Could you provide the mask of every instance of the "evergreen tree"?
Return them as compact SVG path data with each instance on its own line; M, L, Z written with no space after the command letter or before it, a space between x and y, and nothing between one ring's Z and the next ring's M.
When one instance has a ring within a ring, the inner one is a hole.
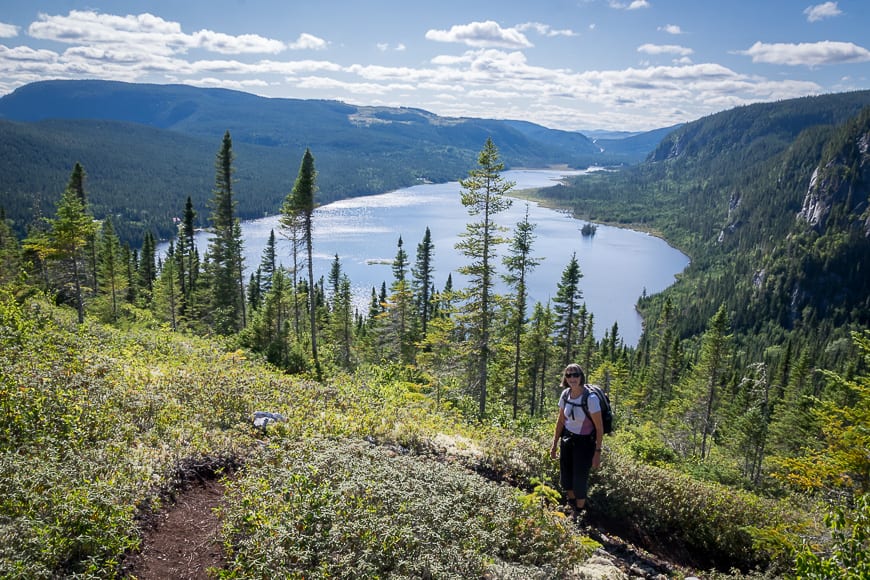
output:
M277 266L276 259L276 240L274 230L271 230L266 246L264 249L259 270L260 273L259 278L260 290L264 295L271 288L272 278Z
M513 237L510 243L509 254L503 260L508 272L503 278L514 290L508 327L512 334L514 355L513 368L512 395L513 417L517 416L518 407L522 336L526 321L528 295L527 288L527 277L541 261L531 257L532 246L535 239L534 233L535 225L529 222L529 209L527 204L524 219L518 223Z
M84 321L84 300L82 287L83 283L82 278L86 270L84 266L85 258L84 251L89 241L94 238L96 230L92 217L88 213L75 189L68 187L62 196L57 208L57 216L54 220L50 220L51 229L49 241L53 257L68 267L67 273L71 279L72 291L72 299L76 308L80 325Z
M771 387L767 374L767 366L760 361L749 366L750 375L743 378L738 388L738 393L733 397L732 410L729 419L729 431L732 435L727 439L734 442L736 451L743 460L742 470L745 477L756 486L760 483L762 468L765 457L769 426L771 418Z
M255 273L252 273L249 280L247 296L247 303L252 310L256 310L261 306L263 293L261 289L262 277L262 271L261 267L258 267Z
M195 240L196 224L196 214L190 197L188 196L180 226L179 239L179 246L175 249L178 255L181 290L183 297L183 302L180 308L182 313L191 316L196 308L195 298L197 294L197 285L200 266L199 261L199 255Z
M333 318L333 324L337 331L337 336L341 358L341 363L344 367L349 369L351 365L352 342L353 336L353 309L351 283L347 275L343 274L340 281L338 295L335 302Z
M127 290L125 296L125 300L130 304L136 304L138 296L138 280L137 276L138 264L138 257L136 252L131 249L129 243L125 243L123 247L123 254L126 271L125 284Z
M309 149L306 148L292 192L286 197L281 210L282 218L282 224L293 232L299 232L306 248L308 277L309 287L314 291L313 256L313 215L315 207L316 181L316 172L314 162L314 158ZM320 364L318 359L316 331L317 323L316 299L313 293L308 297L309 303L311 351L318 381L322 378Z
M342 273L341 269L340 260L338 254L336 253L333 260L328 277L330 288L330 301L331 307L335 312L339 297Z
M479 217L478 221L466 224L466 229L456 247L469 260L468 264L459 268L459 272L469 277L469 299L466 304L477 365L474 375L479 391L479 413L481 417L485 416L487 394L488 366L490 358L490 336L494 305L492 292L495 281L495 260L498 246L506 241L499 234L503 229L494 222L495 215L509 208L512 200L504 195L516 185L500 176L505 165L499 160L499 152L492 140L488 138L478 157L478 167L469 172L469 177L460 181L462 203L471 217Z
M563 364L567 365L574 361L575 354L574 350L577 340L576 336L579 326L578 314L581 309L582 292L579 285L582 275L575 252L562 274L561 279L557 287L557 293L553 300L553 308L556 317L555 324L555 330L557 334L557 341L564 349Z
M673 327L673 318L674 314L672 301L668 296L663 305L655 329L655 342L653 347L648 385L649 391L644 398L643 405L654 404L656 409L660 409L669 401L674 379L673 343L675 335Z
M21 274L21 250L19 242L12 229L11 225L5 216L5 210L0 206L0 286L4 286L18 281Z
M138 282L140 290L139 294L143 297L145 303L148 304L152 298L153 292L153 284L157 277L156 260L156 243L152 232L149 230L145 232L139 263L138 278Z
M110 218L103 221L100 241L98 269L101 292L108 295L111 312L111 319L116 321L118 314L119 300L123 298L123 293L126 288L127 272L127 262L124 258L121 246Z
M82 274L82 281L86 277L90 279L89 286L95 294L98 290L97 240L96 240L97 230L96 226L86 241L84 254L87 258L83 263L85 270ZM71 191L76 195L84 208L88 208L88 202L84 185L86 176L83 166L78 162L76 162L70 176L67 187Z
M216 331L221 334L231 334L243 328L245 324L244 289L241 277L243 271L242 254L242 244L240 228L235 212L236 203L233 197L233 164L232 141L228 130L224 136L215 164L216 170L215 186L211 203L212 212L210 217L213 236L208 250L211 268L211 298L213 322Z
M720 406L730 361L729 349L731 337L728 333L728 318L724 303L711 319L707 330L702 338L701 347L698 359L685 383L681 387L681 395L672 401L670 413L675 422L674 432L689 430L692 451L697 451L701 459L707 458L709 450L709 440L718 428Z
M392 269L394 278L391 287L391 295L387 303L391 329L391 333L395 338L395 346L400 359L406 363L411 363L413 359L412 322L411 318L412 296L407 279L408 261L408 256L403 247L403 241L400 235L397 244L397 252L392 265Z
M180 290L179 275L174 242L170 241L165 260L153 285L153 292L151 300L151 308L157 318L169 323L171 331L175 331L179 328L180 307L183 296Z
M550 352L552 342L551 337L555 320L549 304L545 307L538 301L534 307L530 322L530 328L527 338L527 344L526 349L528 360L526 373L531 387L529 409L532 416L544 412L546 385L549 375Z
M418 317L420 322L420 333L425 336L429 319L431 314L431 290L434 272L434 248L429 227L427 227L423 239L417 247L416 262L412 270L412 289L415 296Z

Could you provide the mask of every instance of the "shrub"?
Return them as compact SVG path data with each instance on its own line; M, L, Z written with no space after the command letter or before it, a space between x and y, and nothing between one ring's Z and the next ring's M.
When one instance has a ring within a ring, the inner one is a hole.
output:
M490 566L517 567L555 577L589 553L571 532L569 523L536 505L523 505L513 489L493 484L463 470L357 441L321 439L294 441L284 439L247 464L243 477L229 484L223 531L230 562L222 577L229 578L253 576L335 578L383 577L387 576L457 578L482 577Z
M813 527L812 514L799 513L785 503L762 499L750 493L707 482L699 482L686 475L670 470L640 464L617 453L611 452L605 456L601 470L593 473L589 510L595 517L624 528L626 532L648 543L652 543L700 567L714 566L723 571L735 567L745 571L756 568L787 567L791 563L785 560L799 540L797 535Z

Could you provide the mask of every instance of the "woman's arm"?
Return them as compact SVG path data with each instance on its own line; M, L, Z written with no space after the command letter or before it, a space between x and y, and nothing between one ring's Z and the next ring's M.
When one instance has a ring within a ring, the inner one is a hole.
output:
M602 416L600 411L591 414L591 418L595 428L595 452L593 458L592 466L597 469L600 465L600 460L602 445L603 434L604 432Z
M550 452L551 457L554 459L558 456L558 444L564 427L565 419L564 412L562 408L560 408L558 414L557 420L555 428L554 437Z

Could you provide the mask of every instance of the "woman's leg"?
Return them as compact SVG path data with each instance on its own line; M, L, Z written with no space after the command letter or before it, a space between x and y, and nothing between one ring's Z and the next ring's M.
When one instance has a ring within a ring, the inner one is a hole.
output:
M565 491L568 504L574 507L575 503L574 478L575 452L575 445L570 441L561 440L560 445L560 483L563 490Z
M573 489L576 500L573 505L578 509L584 509L588 491L588 481L595 449L595 442L592 438L591 440L578 441L575 447L573 457Z

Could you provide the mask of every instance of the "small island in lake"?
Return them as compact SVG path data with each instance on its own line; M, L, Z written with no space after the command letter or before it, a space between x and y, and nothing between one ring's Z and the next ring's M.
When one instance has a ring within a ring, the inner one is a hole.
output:
M581 229L581 232L584 237L594 236L597 230L597 225L593 224L594 223L586 222Z

